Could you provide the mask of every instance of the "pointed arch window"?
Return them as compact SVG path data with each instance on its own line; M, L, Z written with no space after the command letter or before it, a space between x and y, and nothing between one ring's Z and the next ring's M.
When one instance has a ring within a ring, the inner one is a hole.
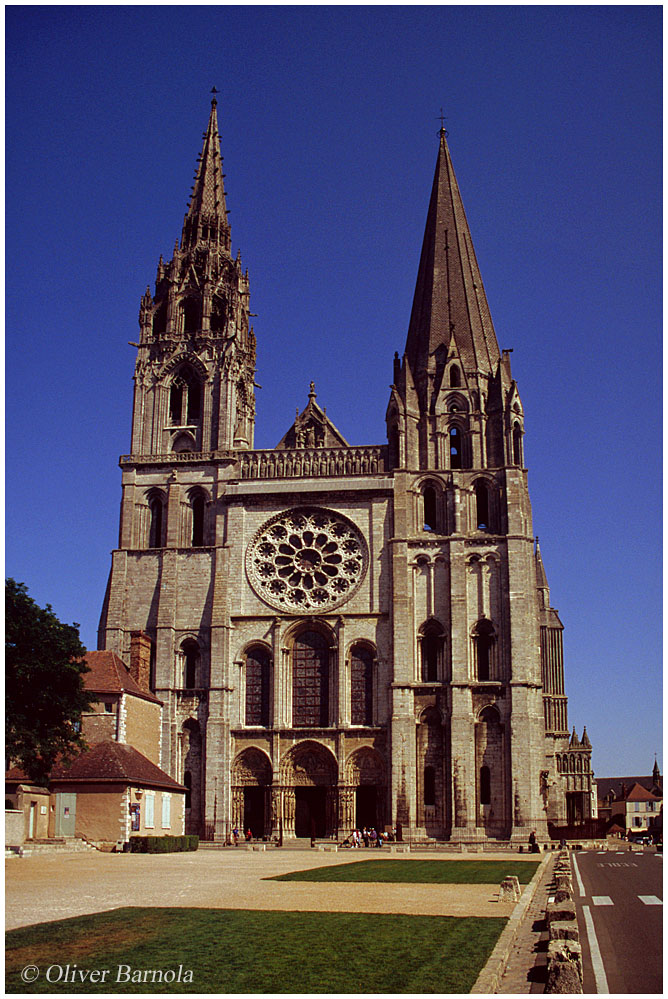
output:
M246 653L245 680L245 725L250 726L257 726L268 727L270 715L270 669L271 659L269 651L263 646L254 646Z
M364 725L368 726L373 724L373 670L374 656L372 650L363 645L355 645L351 652L351 724L356 725Z
M460 371L459 367L455 364L453 364L450 369L450 387L455 388L461 386L461 378Z
M312 630L304 630L295 638L292 655L293 685L293 727L323 727L329 724L329 644L322 633Z

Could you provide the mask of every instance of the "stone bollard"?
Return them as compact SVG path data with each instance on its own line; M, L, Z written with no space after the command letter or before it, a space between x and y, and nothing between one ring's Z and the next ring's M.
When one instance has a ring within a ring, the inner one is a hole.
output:
M575 966L581 984L583 979L582 960L582 952L580 943L569 939L563 939L561 940L550 940L548 944L547 959L549 975L549 968L552 963L561 963L570 962Z
M544 993L557 994L582 994L583 990L577 967L573 962L567 959L548 961L548 975Z
M550 940L571 940L579 942L579 933L577 921L570 921L554 920L549 925L549 934Z
M500 886L500 901L518 901L521 896L521 892L518 878L515 876L507 876L502 882Z
M554 873L554 877L555 887L558 889L566 889L572 892L572 878L570 873L560 871Z
M555 921L576 921L576 916L575 903L570 899L563 900L558 903L555 898L548 901L546 909L546 921L548 925Z

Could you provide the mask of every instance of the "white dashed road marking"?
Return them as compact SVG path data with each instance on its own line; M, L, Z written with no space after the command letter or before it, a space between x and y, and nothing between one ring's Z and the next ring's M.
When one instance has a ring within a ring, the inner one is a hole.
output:
M573 868L575 872L579 890L580 897L584 896L585 892L584 887L575 855L574 854L572 859L573 863Z
M662 900L654 895L639 895L638 898L646 905L662 905Z
M594 972L597 994L608 994L609 990L606 975L595 931L593 919L590 910L588 906L583 906L582 910L585 922L589 944L590 954L592 966Z
M612 900L609 896L592 896L592 904L596 906L605 906L614 904Z

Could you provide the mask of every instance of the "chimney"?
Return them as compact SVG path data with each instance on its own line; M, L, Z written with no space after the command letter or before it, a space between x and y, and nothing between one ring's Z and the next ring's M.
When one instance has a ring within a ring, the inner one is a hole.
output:
M150 694L151 638L142 631L131 632L130 665L130 673L142 691Z

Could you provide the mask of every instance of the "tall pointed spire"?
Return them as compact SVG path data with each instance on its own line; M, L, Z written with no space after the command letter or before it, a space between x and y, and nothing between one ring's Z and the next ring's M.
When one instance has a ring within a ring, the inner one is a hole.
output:
M194 246L199 242L212 240L221 244L229 251L230 243L230 231L227 215L217 115L216 91L214 87L207 130L204 134L202 152L199 158L187 214L184 223L181 245L182 249Z
M407 359L415 376L427 369L429 360L440 348L443 355L450 348L453 338L461 362L466 370L475 370L487 374L495 374L500 356L499 349L490 313L446 139L446 131L441 127L438 153L406 346Z

